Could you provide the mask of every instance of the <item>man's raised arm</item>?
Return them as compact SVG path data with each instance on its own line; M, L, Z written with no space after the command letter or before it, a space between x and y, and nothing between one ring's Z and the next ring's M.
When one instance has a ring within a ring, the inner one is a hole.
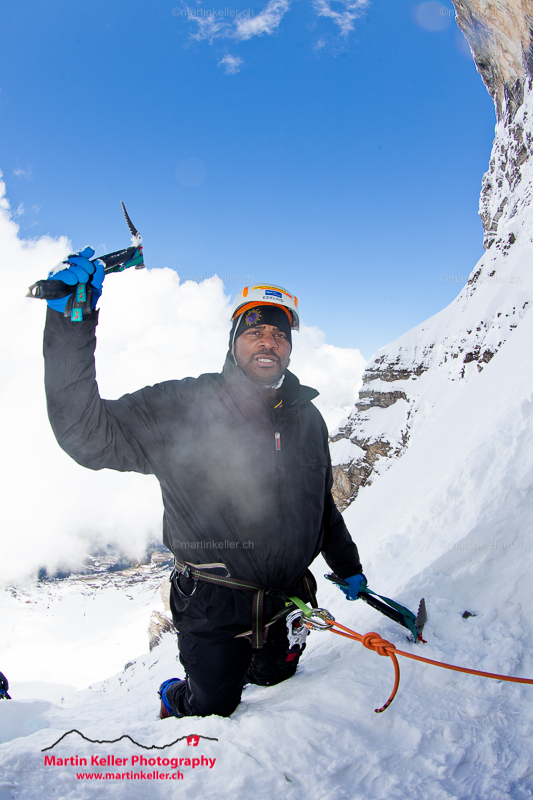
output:
M95 329L98 321L98 312L94 310L80 322L74 322L63 314L66 299L48 301L47 317L44 337L45 385L50 423L59 444L78 463L92 469L110 468L122 471L136 471L148 474L153 472L151 454L161 438L154 420L153 405L165 402L165 390L152 387L114 401L105 401L100 398L96 377L94 355L96 343ZM77 254L74 265L67 261L66 268L53 277L71 283L85 278L85 283L96 279L93 287L93 308L101 292L104 271L99 276L83 270L85 259Z

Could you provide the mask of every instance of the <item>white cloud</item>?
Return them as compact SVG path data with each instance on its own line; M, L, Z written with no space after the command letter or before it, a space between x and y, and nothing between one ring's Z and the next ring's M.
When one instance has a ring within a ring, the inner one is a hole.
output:
M234 56L227 54L218 64L218 66L225 66L225 74L232 75L238 73L240 70L240 66L244 63L242 58Z
M13 175L19 178L23 178L29 181L32 177L32 167L31 165L26 168L15 168L13 171Z
M268 34L272 34L280 24L281 20L290 8L290 3L286 0L270 0L266 7L257 15L246 17L238 18L235 23L236 30L234 37L240 40L247 40L257 35Z
M97 473L78 466L58 447L48 423L43 385L42 334L45 312L44 302L24 297L28 286L43 276L73 248L67 238L26 240L21 237L0 182L0 262L2 266L3 304L0 337L0 400L3 416L1 479L4 497L0 509L3 536L0 581L14 581L44 565L51 572L61 565L76 564L93 544L115 543L129 554L141 554L148 537L160 537L162 512L160 491L155 478L105 470ZM101 395L112 399L147 384L220 370L226 354L231 302L219 277L182 283L171 269L153 269L108 275L101 303L101 321L98 329L97 372ZM322 394L317 403L329 415L342 416L342 408L353 403L364 360L357 351L327 345L322 331L306 327L294 337L293 369L303 382L316 387Z
M273 34L279 27L283 18L291 8L291 0L270 0L257 15L250 9L239 11L232 9L206 9L201 5L196 8L185 7L173 9L173 14L197 25L196 33L191 34L191 39L198 41L207 41L211 44L217 39L225 38L240 42L249 40L256 36ZM331 19L339 29L341 35L345 40L353 29L355 20L361 16L369 5L371 0L312 0L311 5L317 16ZM234 74L240 70L242 59L227 55L217 65L226 67L226 74ZM315 45L315 50L324 49L329 42L322 36Z
M294 348L291 358L290 368L298 377L303 384L310 385L320 391L320 395L314 402L322 413L331 432L353 407L362 383L362 376L366 361L358 349L339 347L326 343L326 334L317 327L302 325L299 333L293 336Z
M339 27L341 35L345 37L353 30L355 20L362 15L369 4L370 0L313 0L313 7L318 16L332 19L335 24Z
M232 28L232 24L221 21L216 17L212 15L201 16L196 14L192 10L186 9L191 12L187 16L187 21L198 23L198 31L190 37L198 41L206 40L212 43L215 38L226 37L232 35L228 33Z
M206 12L202 13L204 9L194 9L186 8L186 17L188 22L195 22L198 26L197 32L191 36L197 41L206 40L212 43L216 38L230 38L239 41L248 40L257 35L272 34L278 27L283 17L290 8L290 0L269 0L264 9L256 15L251 9L226 19L226 9L213 13Z

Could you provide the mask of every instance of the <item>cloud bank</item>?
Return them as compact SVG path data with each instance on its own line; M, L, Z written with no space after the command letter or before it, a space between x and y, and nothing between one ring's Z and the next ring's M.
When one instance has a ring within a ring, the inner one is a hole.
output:
M42 335L45 312L44 302L24 297L30 284L43 277L73 249L65 237L22 240L0 180L0 256L3 267L2 328L0 339L0 398L3 420L1 474L4 500L1 509L3 540L0 582L18 581L45 566L51 573L59 567L77 566L90 549L112 543L131 556L141 555L149 538L160 539L162 512L160 491L156 478L108 471L94 472L78 466L57 446L47 419L43 384ZM201 282L188 281L181 283L177 274L168 268L126 272L107 276L104 288L98 332L97 376L102 396L112 398L155 382L220 371L227 349L231 300L225 293L223 281L215 276ZM358 350L328 346L320 329L305 326L296 337L291 367L303 382L322 392L317 403L332 426L344 415L343 409L354 404L365 361ZM123 313L123 296L128 296L128 311Z

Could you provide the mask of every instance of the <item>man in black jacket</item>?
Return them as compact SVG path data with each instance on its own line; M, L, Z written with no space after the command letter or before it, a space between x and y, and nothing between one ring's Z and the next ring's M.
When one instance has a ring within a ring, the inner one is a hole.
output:
M321 551L332 570L350 582L349 599L355 599L363 576L357 550L331 497L332 473L325 422L311 401L319 393L301 384L287 368L292 345L292 330L299 328L296 299L280 287L259 285L245 289L236 300L228 354L221 373L165 382L110 401L99 398L94 365L96 310L82 322L73 322L55 309L48 310L44 344L45 378L49 418L60 446L82 466L154 474L160 482L164 506L163 541L176 558L171 587L171 609L178 633L180 657L187 678L166 680L161 686L161 716L230 715L239 703L244 682L272 685L293 675L304 646L303 637L287 639L286 600L291 595L313 603L316 584L307 567Z

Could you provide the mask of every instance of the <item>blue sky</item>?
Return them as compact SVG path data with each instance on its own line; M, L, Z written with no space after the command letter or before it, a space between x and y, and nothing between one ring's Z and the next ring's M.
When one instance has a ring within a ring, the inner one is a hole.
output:
M23 237L68 235L75 247L91 244L103 253L130 243L119 205L122 199L144 238L146 263L151 267L170 267L197 280L215 273L227 280L227 293L234 294L250 277L278 282L299 296L303 320L324 330L331 344L360 348L366 357L445 306L462 288L453 278L467 276L482 253L482 231L477 212L481 178L488 165L495 120L493 106L454 22L450 1L422 3L405 0L272 0L265 2L190 3L135 0L83 4L54 0L46 3L24 0L0 11L3 44L0 56L0 165ZM215 18L205 12L212 9L222 12Z

